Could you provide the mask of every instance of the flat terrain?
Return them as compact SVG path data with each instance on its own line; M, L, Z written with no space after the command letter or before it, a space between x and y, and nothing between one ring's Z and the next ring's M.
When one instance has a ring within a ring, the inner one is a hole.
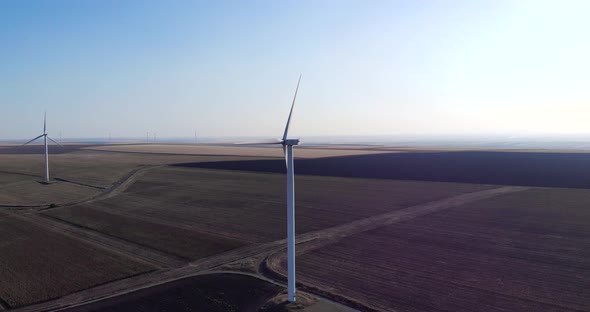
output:
M24 181L17 182L7 185L2 185L0 193L0 206L41 206L49 204L60 204L79 201L82 198L91 198L100 194L102 189L66 182L60 183L54 183L47 185L39 185L40 182L28 178Z
M298 147L295 153L298 278L304 289L364 310L408 311L589 311L590 278L590 209L590 180L590 153L470 151L410 151L399 153L395 147ZM285 167L280 148L197 145L138 144L110 146L74 145L61 149L51 146L50 171L56 182L48 185L39 183L43 170L42 147L0 147L0 310L17 307L16 311L45 311L92 302L80 311L117 311L140 306L147 311L164 306L177 310L231 311L252 308L281 292L286 226ZM304 311L322 311L336 307L325 300ZM227 271L249 273L264 280L243 275L220 274Z
M299 282L345 297L382 311L584 311L590 310L590 263L590 191L573 189L544 189L540 188L500 196L439 212L345 238L336 243L298 256Z
M174 154L180 155L223 156L267 157L284 157L282 150L279 146L266 147L221 145L198 145L176 144L130 144L128 145L121 144L117 145L113 145L85 147L85 149L120 152ZM360 149L356 147L350 148L340 148L323 147L319 148L298 148L297 157L304 158L316 158L357 155L370 154L391 153L397 151L382 151L371 148L366 148Z
M433 181L467 183L551 187L580 188L590 188L590 153L532 152L481 151L427 152L373 154L309 159L295 159L296 174L309 175L347 177L356 178L371 178L422 181ZM279 173L285 170L284 161L277 159L255 159L246 161L230 161L199 163L186 163L181 166L192 167ZM294 153L297 157L300 152L298 148Z
M34 206L43 204L48 205L52 203L61 204L88 199L107 189L133 171L145 166L155 166L186 162L200 162L243 159L238 157L197 156L185 155L118 153L81 150L79 146L68 146L64 149L52 146L50 150L50 177L55 183L48 186L43 186L38 183L44 181L44 160L41 148L36 145L19 149L10 146L0 150L0 206Z
M210 241L211 248L216 247L215 252L242 244L267 242L283 238L286 230L285 185L284 175L170 167L150 169L143 177L122 194L99 202L48 210L44 213L52 217L191 259L208 254L198 250L209 248L205 241ZM399 181L304 176L298 175L297 180L297 233L304 233L341 224L373 215L459 194L493 188L493 186L427 182Z
M16 215L9 215L0 211L0 302L11 307L17 307L40 301L54 298L96 285L153 270L151 266L88 244L84 244L70 237L38 226Z

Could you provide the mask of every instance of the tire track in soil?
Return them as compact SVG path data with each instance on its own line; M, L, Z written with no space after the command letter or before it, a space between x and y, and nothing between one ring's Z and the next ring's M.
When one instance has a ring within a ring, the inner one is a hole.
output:
M129 172L124 176L115 182L108 188L99 187L87 184L84 184L60 178L55 178L55 180L65 183L69 183L86 187L103 190L104 191L92 197L82 199L77 201L62 203L55 207L51 207L47 204L39 205L6 205L0 204L0 208L6 208L14 210L34 210L41 211L80 204L89 203L109 198L120 194L129 188L139 178L146 174L147 170L163 166L161 165L142 165L135 168ZM22 183L21 181L16 183Z
M417 205L375 216L351 222L343 225L304 234L297 237L297 245L296 254L301 255L331 244L336 243L345 237L416 218L421 216L459 206L465 204L505 194L527 190L530 187L508 186L494 189L464 194L432 202ZM274 280L286 282L286 273L280 264L286 260L286 253L283 249L269 255L259 264L259 273ZM321 295L339 303L368 311L380 311L366 305L351 298L330 292L314 286L298 282L297 286L305 291Z
M258 260L259 267L269 264L265 261L275 255L280 255L286 248L286 238L276 241L242 247L216 255L194 261L182 267L164 269L121 280L73 293L57 299L13 310L17 312L32 312L56 310L119 295L154 286L191 276L202 274L221 267L255 259L263 259L261 264ZM437 211L504 194L526 190L526 187L501 187L499 188L464 194L423 204L417 205L375 216L355 221L342 225L299 235L296 240L298 247L298 255L333 243L347 236L404 221ZM357 303L353 300L326 292L322 292L312 286L304 285L297 285L309 288L308 292L317 294L339 303L348 304ZM284 276L271 269L272 277L259 271L258 274L279 283L284 280Z

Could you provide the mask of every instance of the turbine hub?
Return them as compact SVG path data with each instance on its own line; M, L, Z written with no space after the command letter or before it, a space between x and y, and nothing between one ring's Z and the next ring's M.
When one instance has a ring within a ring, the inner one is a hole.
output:
M299 139L285 139L283 142L284 145L289 145L293 146L294 145L298 145L300 141Z

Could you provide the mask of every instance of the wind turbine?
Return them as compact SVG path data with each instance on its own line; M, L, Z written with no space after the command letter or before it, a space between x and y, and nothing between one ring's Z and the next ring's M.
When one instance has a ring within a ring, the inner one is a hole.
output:
M287 174L287 250L288 272L288 302L295 302L296 287L295 272L295 199L294 176L293 146L298 145L300 141L298 138L294 139L288 139L288 132L298 90L301 79L301 75L300 75L295 92L282 139L270 142L248 143L246 144L282 144L284 155L285 155Z
M47 141L48 139L52 141L61 147L64 147L47 135L46 131L46 113L45 111L44 118L43 134L40 135L22 145L21 147L26 145L42 137L44 138L45 161L45 180L47 183L50 181L49 174L48 150L48 145Z
M286 158L287 178L287 225L288 247L288 298L289 302L295 302L295 295L296 291L295 286L295 200L294 175L293 146L300 144L299 143L299 139L288 139L287 137L292 114L301 78L301 75L300 75L294 96L292 104L281 143L283 146L283 150Z

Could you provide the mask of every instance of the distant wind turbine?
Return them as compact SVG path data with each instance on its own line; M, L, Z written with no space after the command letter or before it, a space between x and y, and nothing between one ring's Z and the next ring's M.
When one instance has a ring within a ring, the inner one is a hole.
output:
M282 139L269 142L252 142L246 144L281 144L283 148L283 152L286 160L287 178L287 243L288 277L288 298L289 302L295 302L296 298L295 296L296 292L295 267L295 202L294 173L293 150L293 146L298 145L300 141L299 139L288 139L287 137L294 106L299 86L301 79L301 75L300 75L295 92L288 118Z
M48 149L48 144L47 139L48 139L52 141L61 147L63 147L62 145L54 140L50 137L48 135L46 131L46 113L45 111L44 118L43 134L40 135L22 145L21 147L26 145L42 137L44 138L45 163L45 181L48 182L50 181L49 172Z

